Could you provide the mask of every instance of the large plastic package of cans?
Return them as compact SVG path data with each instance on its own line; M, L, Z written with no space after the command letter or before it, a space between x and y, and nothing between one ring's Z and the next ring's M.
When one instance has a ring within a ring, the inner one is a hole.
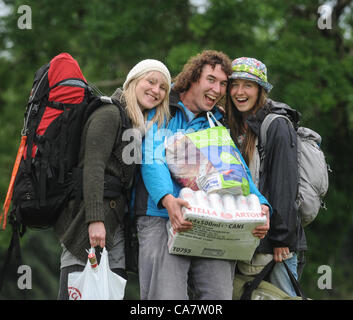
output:
M168 249L170 254L194 256L224 259L249 261L252 257L255 250L259 243L259 239L253 236L252 232L257 226L266 224L266 216L261 214L261 206L258 197L253 194L247 196L239 195L214 193L208 194L201 190L195 191L189 188L181 189L179 197L188 201L192 209L183 208L184 219L190 220L193 224L192 229L184 232L175 232L169 222L167 223L168 239Z
M236 146L231 138L227 129L223 126L214 126L212 128L190 133L183 133L179 132L167 139L165 144L166 152L166 160L170 171L173 177L181 186L190 188L193 190L202 190L208 193L213 192L228 193L249 195L249 184L243 164L236 150Z

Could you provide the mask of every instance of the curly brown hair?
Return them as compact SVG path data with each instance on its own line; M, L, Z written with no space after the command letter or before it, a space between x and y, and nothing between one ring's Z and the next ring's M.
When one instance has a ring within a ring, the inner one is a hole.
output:
M174 83L173 90L179 93L187 91L190 87L192 83L197 82L200 78L204 65L211 65L213 69L218 63L227 76L227 77L232 74L231 61L227 55L222 52L213 50L204 50L203 52L191 57L188 61L184 66L182 71L174 78Z

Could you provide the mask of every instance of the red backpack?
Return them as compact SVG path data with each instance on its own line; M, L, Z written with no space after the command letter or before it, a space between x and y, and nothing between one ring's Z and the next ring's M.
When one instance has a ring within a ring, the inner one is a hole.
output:
M12 210L9 217L21 227L43 228L53 226L62 210L70 199L77 195L81 181L81 170L77 169L82 129L90 114L100 106L113 101L104 101L103 97L96 97L82 73L77 61L68 53L61 53L55 57L47 64L43 66L36 72L25 115L21 142L15 163L3 210L0 219L4 230L6 226L8 210L12 199Z
M4 230L6 226L9 209L12 201L12 209L9 215L9 220L13 230L11 241L4 263L3 271L0 277L0 291L2 286L6 270L14 249L18 265L22 262L19 239L26 232L26 227L35 228L47 228L53 226L70 199L75 199L74 212L78 210L82 197L82 169L78 167L81 133L88 118L96 109L105 104L114 104L119 108L122 121L123 130L131 127L131 123L120 103L108 97L96 96L84 77L76 60L69 53L61 53L53 58L50 62L38 69L35 75L31 92L24 117L24 126L21 134L22 138L14 166L6 198L0 218L0 228ZM114 181L114 186L119 186L120 181ZM119 135L117 143L122 139Z

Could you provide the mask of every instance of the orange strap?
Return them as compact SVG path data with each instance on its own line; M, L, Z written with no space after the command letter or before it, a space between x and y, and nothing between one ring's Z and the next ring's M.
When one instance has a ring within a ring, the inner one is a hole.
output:
M8 211L11 203L13 191L14 183L22 157L24 151L25 145L27 138L27 136L22 136L20 144L15 162L10 182L8 189L7 194L0 217L0 225L3 218L4 218L3 226L3 230L5 230L6 226L7 218Z

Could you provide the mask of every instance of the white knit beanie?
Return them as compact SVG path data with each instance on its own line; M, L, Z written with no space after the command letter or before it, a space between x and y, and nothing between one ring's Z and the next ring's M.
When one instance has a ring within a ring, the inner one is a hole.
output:
M143 74L150 71L158 71L160 72L166 77L168 85L169 90L170 92L171 84L171 77L169 71L165 65L161 62L157 60L151 59L145 59L147 60L143 60L134 66L129 72L123 85L123 89L125 90L130 82L131 81L137 78Z

